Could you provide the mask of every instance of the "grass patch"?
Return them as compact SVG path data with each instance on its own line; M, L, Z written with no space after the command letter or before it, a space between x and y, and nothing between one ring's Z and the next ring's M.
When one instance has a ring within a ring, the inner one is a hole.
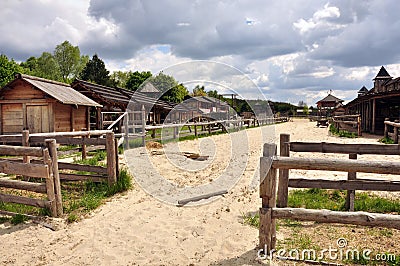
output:
M20 214L17 214L13 216L10 220L10 222L14 225L16 225L24 222L28 220L28 217L24 215Z
M68 215L67 222L74 222L80 220L80 217L95 209L105 202L111 196L129 189L132 187L132 179L126 169L121 169L116 183L110 186L106 183L97 183L89 181L77 183L68 182L64 185L69 187L63 190L68 192L63 193L63 202L64 212Z
M379 142L386 144L395 144L394 141L393 139L392 141L392 139L388 137L384 137L384 138L379 139Z
M245 214L242 214L243 224L246 224L254 227L259 228L260 219L259 214L258 212L254 214L249 213Z
M340 130L337 128L332 124L330 124L329 128L329 132L330 132L334 135L338 136L339 137L352 138L356 138L358 137L356 133L352 132L349 132L345 130Z

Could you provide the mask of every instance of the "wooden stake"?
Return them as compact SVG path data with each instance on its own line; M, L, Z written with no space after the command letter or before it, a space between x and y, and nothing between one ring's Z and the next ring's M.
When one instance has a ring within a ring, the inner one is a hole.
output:
M57 215L59 216L63 215L63 208L62 199L61 188L59 172L58 165L58 161L56 144L56 140L52 139L46 139L45 142L50 156L51 162L52 171L54 180L54 187L55 197L57 209Z
M106 134L106 142L107 162L108 183L110 185L114 184L117 180L116 175L116 160L114 138L115 140L114 133L112 132Z
M289 169L279 169L279 174L277 204L278 207L287 207L288 195L288 187L289 173ZM290 151L289 147L290 143L290 135L288 134L281 134L280 137L280 156L285 157L289 157L290 155Z

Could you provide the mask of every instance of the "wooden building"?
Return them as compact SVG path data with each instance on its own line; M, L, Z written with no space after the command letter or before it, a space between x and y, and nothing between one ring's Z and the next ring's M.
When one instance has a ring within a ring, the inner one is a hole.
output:
M358 91L358 97L353 100L346 105L346 114L361 114L361 124L363 132L369 132L378 134L382 134L384 129L384 122L385 118L389 118L392 121L400 118L400 77L393 79L389 74L386 69L382 66L374 79L374 86L369 90L363 87Z
M121 114L128 110L133 111L140 111L143 105L145 107L147 124L151 124L155 123L158 124L162 123L172 109L173 109L176 104L163 101L159 99L150 97L141 92L137 92L115 87L114 88L100 85L77 79L71 84L72 88L93 100L101 104L103 106L97 108L96 112L92 112L91 118L92 128L98 129L102 129L108 126L111 121L115 121Z
M317 102L318 115L323 116L330 116L335 108L343 102L344 101L340 99L329 93L326 97L322 99Z
M48 132L53 132L76 131L89 128L89 107L101 107L101 105L72 89L70 85L41 78L20 74L16 74L15 79L3 87L0 91L0 134L4 134L21 133L23 129L28 129L31 133Z

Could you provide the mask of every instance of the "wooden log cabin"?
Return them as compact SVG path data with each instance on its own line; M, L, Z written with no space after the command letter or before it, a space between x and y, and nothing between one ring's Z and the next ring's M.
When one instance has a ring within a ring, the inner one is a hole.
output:
M78 131L84 129L89 129L89 109L92 107L101 107L101 105L92 100L71 88L70 85L58 82L21 74L16 74L15 79L3 87L0 91L0 134L10 134L21 133L23 129L28 129L31 133L52 132L61 132Z
M364 85L358 92L358 97L350 102L345 106L347 114L361 114L361 126L363 131L378 134L383 134L384 128L384 122L385 118L389 118L392 121L400 118L400 77L394 78L394 80L383 66L382 66L374 79L374 86L368 90Z

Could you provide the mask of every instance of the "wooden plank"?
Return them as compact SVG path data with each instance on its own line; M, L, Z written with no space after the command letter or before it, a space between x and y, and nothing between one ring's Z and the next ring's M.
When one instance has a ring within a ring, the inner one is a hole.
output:
M346 190L385 191L400 191L400 181L370 180L366 179L348 180L332 180L314 179L310 179L296 178L294 179L289 179L288 186L295 188L310 188L331 189Z
M43 155L43 160L47 163L49 168L51 167L52 172L53 176L53 183L55 196L56 206L56 210L57 216L59 216L63 215L62 197L59 171L58 166L58 159L57 154L56 141L53 139L48 139L44 141L46 142L47 149L44 150Z
M106 145L106 139L104 138L84 138L84 139L80 137L69 137L58 136L54 137L51 137L56 140L58 144L69 145L80 145L84 144L89 145ZM50 137L35 136L31 136L30 138L30 142L33 143L43 143L45 139L47 139Z
M316 210L300 208L274 208L272 211L272 217L282 219L292 219L304 221L313 221L321 223L331 223L350 224L366 226L378 226L382 227L400 229L400 215L382 214L363 212L345 212L325 210Z
M205 199L216 196L222 195L228 193L228 191L226 190L220 190L222 191L218 191L210 193L209 193L202 195L192 197L180 200L178 200L178 205L181 206L185 205L190 202L197 201L204 199Z
M370 161L360 160L356 161L352 160L334 159L327 159L305 158L281 157L274 160L271 167L278 168L292 169L313 170L338 171L351 172L373 173L384 174L400 174L400 162L376 161Z
M31 206L43 208L49 208L50 204L50 202L46 200L38 199L31 198L13 195L6 194L0 193L0 201L5 202L13 203L17 203Z
M42 152L42 148L36 147L24 147L5 145L0 145L0 155L20 156L29 156L42 157L43 153ZM21 143L21 137L19 137Z
M388 144L384 145L378 144L349 144L329 143L323 142L319 143L307 142L290 142L290 151L297 152L310 152L331 153L335 153L348 154L352 153L359 154L366 154L389 155L400 155L400 145L394 144Z
M93 175L83 175L73 174L59 173L60 179L60 180L65 181L87 181L89 180L95 182L106 182L107 180L107 176Z
M346 201L346 210L350 211L354 211L354 210L355 190L347 190ZM355 172L348 172L348 180L356 180L357 176L357 173ZM349 154L349 159L352 159L356 160L357 158L357 154Z
M8 174L12 174L25 175L31 177L44 178L48 178L48 167L45 165L32 164L13 162L8 161L4 160L0 160L0 172L3 173Z
M71 137L90 136L101 136L106 134L112 132L111 130L95 130L91 131L84 131L64 132L58 132L42 133L38 133L32 134L29 136L34 137L39 136L48 138L63 137Z
M26 190L35 192L40 193L46 193L46 188L45 184L41 183L35 183L17 180L12 180L8 179L0 178L0 185L1 187L17 189Z
M61 170L66 170L64 169L80 171L94 172L100 174L107 174L107 168L100 166L83 165L70 163L58 162L58 168Z
M52 168L52 163L48 149L44 149L43 152L43 160L46 165L47 163L49 176L46 180L46 190L48 199L50 202L50 210L51 214L54 218L58 216L57 211L57 205L55 192L53 166Z

